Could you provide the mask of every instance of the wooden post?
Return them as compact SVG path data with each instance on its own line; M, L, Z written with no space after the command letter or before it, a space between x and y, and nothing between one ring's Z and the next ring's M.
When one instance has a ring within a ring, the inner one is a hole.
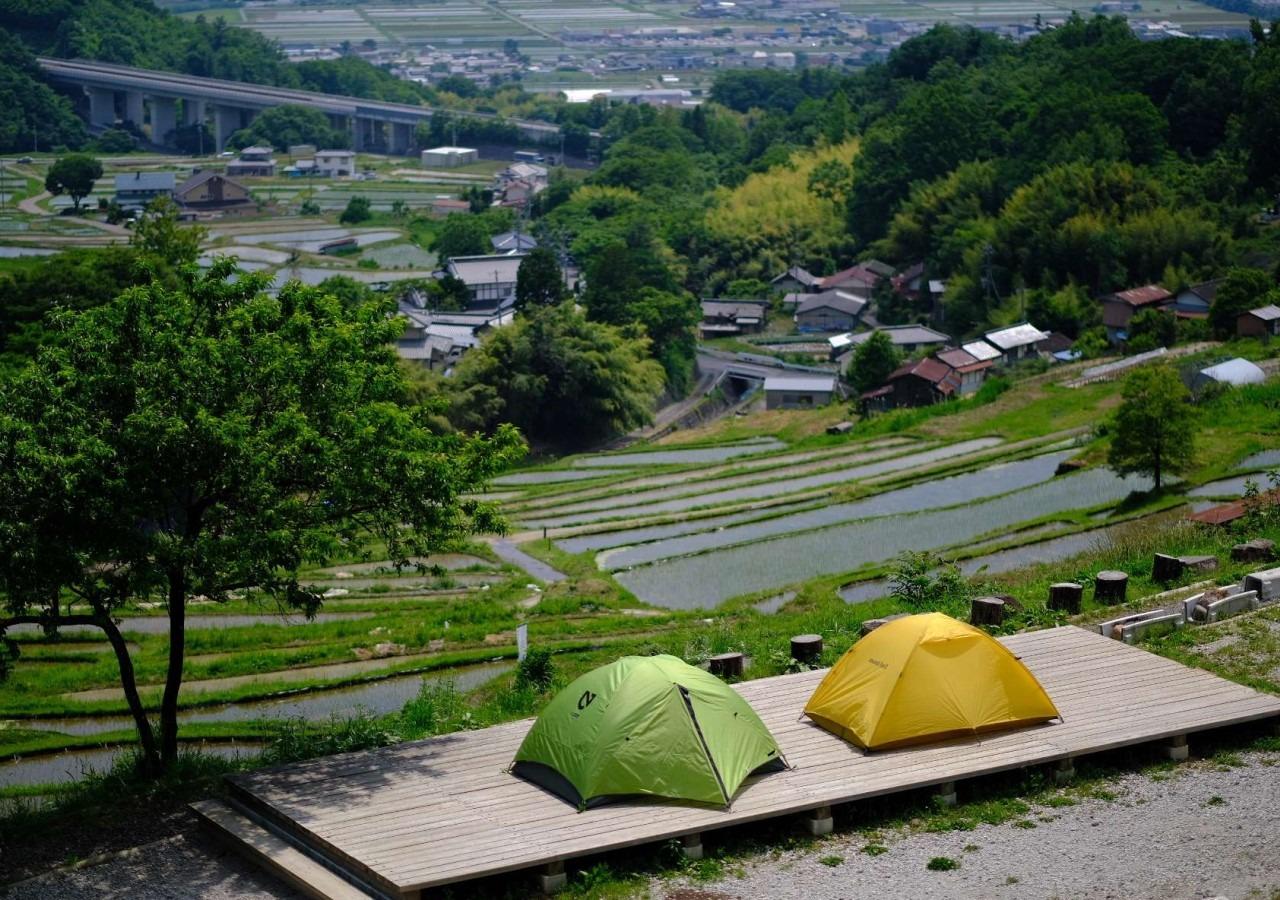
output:
M555 894L567 887L567 877L563 860L547 863L539 877L540 888L544 894Z
M1076 583L1057 583L1050 586L1047 605L1049 609L1063 611L1073 615L1080 612L1083 590L1082 586Z
M1095 590L1094 597L1097 602L1108 605L1122 604L1126 598L1128 575L1121 571L1105 570L1098 573L1095 578Z
M709 661L709 670L711 674L726 678L741 678L744 673L745 656L739 652L732 652L712 656Z
M828 806L822 806L809 812L806 821L806 826L811 835L818 836L829 834L833 831L834 823L832 808Z
M1170 582L1178 579L1183 575L1184 565L1180 558L1165 554L1155 553L1153 560L1153 566L1152 577L1155 582Z
M696 833L681 836L682 852L686 858L692 860L701 860L703 857L703 850L702 837L700 833Z
M971 603L970 623L975 626L984 625L1000 626L1003 622L1005 610L1005 601L996 597L979 597L973 599Z
M936 787L936 793L932 796L935 803L938 807L948 808L956 806L957 802L957 791L956 784L954 781L941 784Z
M800 662L815 663L821 655L823 648L823 640L820 634L805 634L791 637L790 646L791 657Z

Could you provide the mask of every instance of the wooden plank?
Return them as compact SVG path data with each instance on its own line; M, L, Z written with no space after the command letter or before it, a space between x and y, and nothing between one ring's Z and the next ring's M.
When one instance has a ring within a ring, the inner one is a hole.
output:
M1280 700L1080 629L1066 627L1010 636L1004 642L1039 678L1064 715L1064 722L890 752L866 753L799 716L805 701L826 672L815 670L735 685L773 732L793 770L749 778L729 810L656 801L619 803L584 812L505 771L532 720L235 777L238 793L335 858L353 861L406 892L694 833L1061 759L1258 718L1280 716Z

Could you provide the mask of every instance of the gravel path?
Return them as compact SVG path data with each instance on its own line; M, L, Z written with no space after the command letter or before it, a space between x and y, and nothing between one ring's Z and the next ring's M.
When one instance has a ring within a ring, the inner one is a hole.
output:
M681 897L680 890L705 891L704 900L738 898L781 900L844 900L848 898L1104 898L1122 900L1189 898L1271 899L1280 893L1280 754L1242 753L1243 765L1227 769L1206 760L1177 767L1163 781L1137 774L1125 775L1107 788L1118 796L1114 801L1083 799L1075 806L1060 808L1036 807L1027 817L1036 827L981 825L971 832L883 834L880 841L889 851L874 858L860 851L868 839L855 833L839 835L813 849L750 859L733 875L716 884L653 883L653 897ZM939 856L959 860L960 868L950 871L929 871L928 860Z
M108 862L75 870L53 872L19 883L0 893L7 900L183 900L302 900L302 895L196 832L191 832L146 845Z
M566 580L567 576L545 563L533 557L517 547L510 540L500 539L494 539L491 544L494 551L502 560L523 570L529 575L546 583L552 583Z

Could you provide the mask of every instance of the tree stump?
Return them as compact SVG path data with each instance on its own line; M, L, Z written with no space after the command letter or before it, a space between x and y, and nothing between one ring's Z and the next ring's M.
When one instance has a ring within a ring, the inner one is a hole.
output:
M1183 561L1177 557L1158 553L1154 555L1152 576L1154 581L1161 582L1169 582L1177 580L1182 576L1184 569Z
M819 659L823 649L823 641L821 636L816 634L805 634L791 637L790 646L791 657L799 662L814 663Z
M1083 587L1076 583L1057 583L1050 586L1047 605L1049 609L1075 614L1080 612L1083 591Z
M1179 558L1184 571L1189 570L1196 572L1205 572L1216 571L1219 567L1219 562L1215 555L1196 555L1194 556L1184 556Z
M1100 603L1111 605L1123 603L1126 598L1128 575L1124 572L1112 570L1106 570L1098 573L1095 579L1095 600Z
M709 661L709 670L711 674L726 678L731 677L739 678L743 676L744 672L745 656L739 652L732 652L712 656Z
M996 597L979 597L973 599L971 603L970 624L977 626L982 625L989 625L998 626L1003 623L1005 611L1005 601Z
M886 617L866 620L862 623L860 636L865 636L879 627L897 619L902 618L908 615L907 613L897 613Z

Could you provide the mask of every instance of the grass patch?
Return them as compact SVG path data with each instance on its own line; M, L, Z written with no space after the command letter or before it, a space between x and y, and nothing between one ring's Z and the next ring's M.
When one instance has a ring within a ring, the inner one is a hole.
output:
M827 855L819 858L818 862L823 865L833 868L840 866L844 863L844 857L837 855Z
M931 871L951 871L960 868L960 863L954 858L940 856L931 858L926 865L926 868Z

